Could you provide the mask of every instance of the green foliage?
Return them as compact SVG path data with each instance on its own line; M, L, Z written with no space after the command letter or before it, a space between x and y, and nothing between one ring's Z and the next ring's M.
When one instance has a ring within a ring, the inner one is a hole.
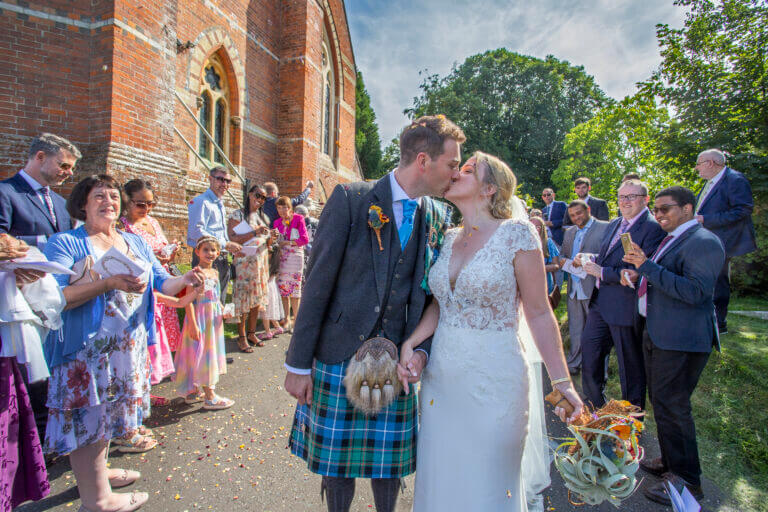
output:
M397 138L393 138L385 149L381 161L382 175L394 169L398 166L400 158L399 140Z
M366 179L374 179L380 177L388 171L381 169L381 161L382 153L380 147L381 143L375 114L371 106L371 100L364 84L362 74L358 70L356 85L356 99L355 146L362 169L363 174Z
M465 154L480 150L496 155L508 163L515 172L525 191L536 196L542 188L550 184L550 175L563 157L563 142L566 134L575 126L591 118L597 110L611 102L583 69L549 55L545 60L517 54L502 48L469 57L444 78L434 75L426 76L421 85L422 95L414 99L413 107L405 110L406 114L413 117L443 113L463 129L468 139L464 148Z

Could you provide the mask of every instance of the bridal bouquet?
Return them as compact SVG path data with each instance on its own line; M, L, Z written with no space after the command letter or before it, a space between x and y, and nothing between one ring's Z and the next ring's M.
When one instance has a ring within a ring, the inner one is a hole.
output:
M639 408L626 401L611 400L593 413L585 406L581 416L568 427L574 437L567 438L554 451L554 465L562 476L569 491L569 500L574 505L598 505L606 500L617 507L634 492L637 486L636 473L643 455L643 449L638 444L638 439L643 427L642 423L636 419L643 415ZM562 398L556 390L546 397L551 404L557 404ZM575 493L582 502L578 503L571 499L571 493Z

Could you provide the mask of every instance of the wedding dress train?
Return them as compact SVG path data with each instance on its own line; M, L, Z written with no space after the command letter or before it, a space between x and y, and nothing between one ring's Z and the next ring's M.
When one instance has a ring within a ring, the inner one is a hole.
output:
M514 269L514 258L517 251L534 249L540 246L536 233L527 221L510 219L505 221L459 273L453 290L450 283L448 267L457 230L448 231L441 255L430 271L429 285L440 306L440 318L433 340L429 362L422 376L420 395L420 420L417 467L413 511L418 512L439 511L528 511L526 493L531 497L549 485L548 464L540 381L531 361L540 360L526 327L520 327L519 301Z

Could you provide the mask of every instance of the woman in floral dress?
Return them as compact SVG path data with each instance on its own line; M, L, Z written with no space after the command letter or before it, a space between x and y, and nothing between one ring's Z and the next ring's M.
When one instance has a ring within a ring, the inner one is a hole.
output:
M277 283L283 302L286 318L285 330L291 333L294 319L298 312L301 295L304 266L304 247L309 241L304 218L300 215L293 212L291 199L283 195L276 202L276 207L280 217L273 222L280 235L280 267L277 279Z
M46 258L73 270L75 275L55 275L68 306L62 315L63 327L46 340L46 352L51 370L48 401L49 416L43 450L49 453L69 454L82 502L81 511L136 510L149 499L146 493L118 494L111 490L131 483L140 477L139 472L108 468L106 461L108 444L111 439L128 435L135 445L157 442L139 434L138 429L149 410L148 339L154 337L154 289L173 296L186 286L202 285L203 278L198 268L180 277L170 277L157 260L148 244L140 236L115 230L121 201L121 191L116 181L109 175L87 176L75 186L67 202L67 209L72 218L85 222L79 228L54 235L45 247ZM91 269L107 252L115 249L146 270L136 278L128 273L102 277Z
M266 198L266 192L263 187L256 185L249 190L248 201L243 209L233 211L228 220L228 234L231 241L245 245L245 250L249 253L234 257L235 275L233 287L233 299L236 317L240 319L238 326L239 335L238 344L241 351L249 353L253 351L248 342L258 346L264 346L264 342L256 336L256 326L260 312L267 306L267 286L269 278L268 242L270 238L269 219L261 210ZM246 220L252 231L246 233L236 234L234 228Z
M160 225L149 213L155 204L153 191L150 182L136 179L126 183L123 189L125 197L124 214L120 219L120 225L126 231L140 236L149 244L158 260L167 271L179 248L179 244L171 245L172 250L168 253L165 248L170 245ZM181 339L178 317L175 308L155 301L155 323L157 335L156 343L149 347L149 356L151 367L151 384L157 384L175 372L171 352L178 350ZM167 400L161 397L152 396L152 405L158 406L167 405Z

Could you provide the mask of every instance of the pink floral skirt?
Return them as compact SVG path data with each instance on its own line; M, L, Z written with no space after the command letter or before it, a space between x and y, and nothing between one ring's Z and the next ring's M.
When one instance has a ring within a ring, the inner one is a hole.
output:
M280 251L280 262L279 271L277 277L277 284L281 296L286 297L301 298L302 281L304 266L304 251L303 247L283 247Z

